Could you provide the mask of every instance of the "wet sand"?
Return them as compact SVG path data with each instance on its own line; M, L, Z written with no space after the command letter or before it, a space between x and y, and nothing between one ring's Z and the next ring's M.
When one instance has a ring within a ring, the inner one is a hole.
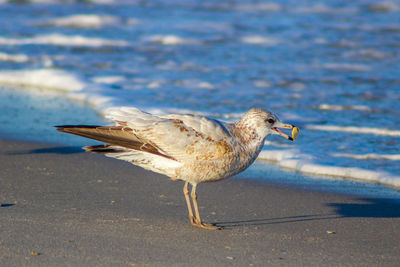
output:
M0 266L159 266L168 265L225 266L229 265L244 266L398 266L400 259L400 203L391 200L302 190L291 186L236 179L230 179L216 183L200 184L197 189L202 220L226 227L220 231L209 231L192 227L187 219L187 209L182 191L183 183L171 181L166 177L143 170L128 163L84 152L80 148L4 140L0 141L2 149L0 156L1 179L0 190L1 215Z

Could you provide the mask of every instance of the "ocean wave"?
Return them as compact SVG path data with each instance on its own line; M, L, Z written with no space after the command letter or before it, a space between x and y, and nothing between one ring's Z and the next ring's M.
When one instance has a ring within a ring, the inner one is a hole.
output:
M265 146L277 147L282 148L292 148L295 146L292 144L287 144L279 143L267 140L265 140L264 143Z
M166 45L181 45L196 44L200 44L202 43L198 40L190 38L183 38L178 36L172 35L153 35L149 36L146 36L141 39L144 42Z
M372 110L370 107L362 105L338 105L324 104L320 104L320 105L316 107L321 110L341 111L345 110L349 110L366 111L370 111Z
M93 77L91 80L96 83L110 84L114 84L120 82L126 81L126 78L123 76L95 76L97 77Z
M86 103L96 109L99 113L103 113L105 109L118 106L129 106L132 104L128 102L130 92L122 90L115 90L108 85L113 83L126 81L125 77L121 76L106 76L94 77L91 81L87 81L78 75L66 71L53 69L36 69L32 70L18 70L0 71L0 85L6 85L32 87L48 90L62 91L65 97L74 100ZM195 110L172 108L161 108L149 106L140 106L144 111L160 115L170 113L188 114L192 113L194 114L213 117L232 118L238 118L241 114L235 113L224 114L204 112ZM134 81L144 83L147 88L156 88L161 85L162 81L141 79ZM213 85L200 81L194 81L198 87L209 89Z
M380 160L399 161L400 159L400 154L378 154L374 153L362 154L358 154L340 153L332 153L331 155L334 157L342 157L355 159L360 160Z
M265 45L269 45L271 46L276 45L282 42L281 40L274 38L263 36L255 35L251 35L253 36L247 36L240 38L240 41L244 43L250 44Z
M53 66L54 64L53 60L63 60L65 56L50 56L48 55L30 56L23 54L14 54L4 53L0 52L0 61L18 63L30 63L34 62L36 66L41 66L49 68Z
M208 82L199 80L181 80L175 82L175 85L183 87L191 88L206 89L215 89L215 86L212 84Z
M128 105L122 92L118 93L110 87L97 83L92 83L85 80L78 75L63 70L47 69L37 69L35 70L0 71L0 84L18 86L33 87L42 89L62 92L65 97L69 99L86 103L94 108L101 113L108 107Z
M52 69L39 69L35 70L28 70L6 71L0 71L0 84L7 85L25 86L29 86L46 89L66 91L78 91L83 89L87 84L80 79L76 76L69 73L65 71Z
M276 3L257 3L253 4L240 4L235 6L235 9L242 11L249 12L258 12L263 11L261 12L272 11L280 11L284 8L283 6Z
M234 28L233 27L230 23L224 22L201 21L194 21L196 22L192 22L185 24L180 24L175 26L174 28L176 29L183 30L200 34L210 33L214 34L218 32L225 34L234 32Z
M356 50L348 52L343 55L346 57L361 57L375 59L384 59L388 54L375 49L363 49L359 50Z
M254 82L253 80L253 85L256 87L261 87L270 88L272 86L271 82L264 80L255 80Z
M394 130L378 128L362 127L345 126L323 125L305 125L304 128L311 130L327 131L342 132L351 133L364 134L368 134L384 136L400 136L400 130Z
M30 61L30 59L27 55L21 54L13 54L1 53L0 51L0 61L6 61L11 62L22 63Z
M349 8L350 7L332 7L321 3L319 3L312 5L308 6L300 7L295 8L294 11L297 13L306 13L335 14L350 14L355 13L359 11L357 8L353 7Z
M296 150L262 150L258 158L261 160L271 161L275 163L280 167L300 172L306 174L321 176L321 177L325 176L343 178L373 182L384 184L396 187L400 187L400 176L394 176L385 172L369 170L353 167L348 167L330 166L318 164L312 162L312 156L301 154Z
M366 65L362 64L342 63L326 63L324 64L318 65L315 67L320 68L333 70L346 71L361 71L359 72L367 71L371 71L372 69L372 68Z
M73 15L65 17L57 18L43 22L37 23L40 25L49 25L66 27L81 28L100 28L106 26L118 25L122 22L119 18L112 16L105 15L85 14L76 14L78 15Z
M70 46L92 47L111 46L128 46L129 42L124 41L120 40L110 40L101 38L87 37L79 35L66 35L55 33L54 34L42 35L26 38L10 38L0 37L0 45L26 45L30 44L47 45Z

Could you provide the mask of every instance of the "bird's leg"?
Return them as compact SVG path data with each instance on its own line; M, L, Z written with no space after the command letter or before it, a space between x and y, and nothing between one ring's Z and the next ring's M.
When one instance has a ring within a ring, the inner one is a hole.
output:
M191 195L195 212L195 224L191 223L195 226L206 229L213 230L219 230L223 228L219 227L218 227L211 224L203 223L201 220L198 207L196 190L197 184L193 184L192 187Z
M188 186L189 182L186 181L184 186L183 188L183 192L185 196L187 206L189 215L189 219L192 225L195 225L196 223L195 216L194 218L192 208L189 196L189 191Z

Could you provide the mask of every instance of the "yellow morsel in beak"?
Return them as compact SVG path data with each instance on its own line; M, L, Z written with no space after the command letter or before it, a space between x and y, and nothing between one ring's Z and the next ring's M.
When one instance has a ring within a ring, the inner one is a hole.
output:
M294 126L292 130L292 137L293 141L296 139L299 133L299 128L295 126Z

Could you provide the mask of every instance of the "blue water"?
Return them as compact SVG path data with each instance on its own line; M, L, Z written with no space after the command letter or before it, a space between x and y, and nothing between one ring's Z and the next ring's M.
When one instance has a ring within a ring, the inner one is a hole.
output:
M35 121L45 127L56 118L58 124L81 123L94 124L104 121L96 115L106 106L127 104L147 110L194 112L206 113L219 118L233 120L251 107L261 107L273 111L283 120L297 125L302 129L299 137L293 145L277 136L269 138L272 143L264 149L282 149L280 145L287 145L299 155L309 157L315 165L355 168L383 173L375 182L382 182L385 177L398 177L400 173L399 159L384 159L383 155L399 155L400 135L389 135L400 129L400 3L358 0L352 1L327 0L323 1L115 1L96 1L69 1L65 3L37 3L28 1L24 4L17 4L13 1L0 4L0 73L13 70L58 69L100 89L96 94L113 98L103 107L88 89L80 90L89 96L82 102L71 104L71 108L80 111L65 117L57 117L58 106L63 106L55 98L71 98L60 93L54 98L38 94L25 100L50 112L44 112L40 117L53 118ZM317 130L311 130L308 125L332 125L342 127L352 126L370 129L386 129L385 134L380 135ZM15 82L3 81L2 95L18 97L30 94L16 86ZM75 23L60 23L60 19L70 18L75 15L95 15L103 22L89 26L79 19L69 19ZM378 159L357 159L347 156L333 156L335 154L362 155L377 154ZM3 119L3 131L13 131L12 120ZM72 39L77 36L89 38L81 44ZM22 54L28 59L19 61L11 57ZM52 107L41 106L45 99L54 103ZM116 80L105 82L100 78L118 76ZM102 40L98 46L91 43L95 37ZM1 52L10 58L1 59ZM51 141L58 138L49 134ZM3 110L7 101L3 98ZM23 113L29 118L33 114ZM44 138L42 133L34 135Z

